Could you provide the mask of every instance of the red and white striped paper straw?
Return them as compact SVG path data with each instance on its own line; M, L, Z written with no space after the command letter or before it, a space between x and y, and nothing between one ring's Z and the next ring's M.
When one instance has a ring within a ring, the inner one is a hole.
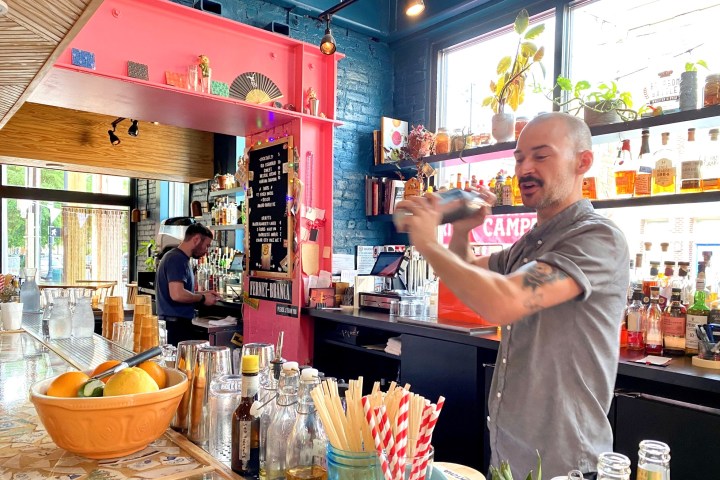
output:
M445 397L440 396L438 402L431 411L430 415L430 419L426 427L423 439L422 449L418 458L422 459L419 468L417 480L425 480L426 472L429 461L428 455L430 450L432 435L441 411L445 401ZM411 480L414 480L412 476L411 474Z
M428 400L423 409L420 426L419 433L416 444L409 480L419 480L421 457L426 439L427 431L427 425L429 425L431 413L434 409L433 405Z
M398 463L397 452L390 423L385 406L381 405L375 412L379 424L380 434L386 452L389 458L389 465L394 479L398 479L397 472L398 474Z
M392 474L386 457L382 453L383 447L381 437L376 424L375 417L370 407L370 399L366 396L362 397L361 401L366 419L371 431L377 453L381 463L381 467L385 480L393 480Z
M404 478L406 460L408 436L409 420L409 406L410 394L407 390L403 390L402 396L399 403L397 419L396 420L395 439L397 451L399 475L399 479Z

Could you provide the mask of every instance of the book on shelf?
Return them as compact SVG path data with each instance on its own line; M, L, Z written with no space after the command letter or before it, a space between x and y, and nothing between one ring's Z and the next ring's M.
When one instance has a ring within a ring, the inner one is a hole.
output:
M392 214L395 209L395 205L402 200L405 186L403 181L386 178L382 178L366 176L365 181L365 191L366 195L365 210L367 216L371 216L385 214Z
M374 161L374 165L379 165L383 163L383 153L381 141L381 130L373 130L373 143Z

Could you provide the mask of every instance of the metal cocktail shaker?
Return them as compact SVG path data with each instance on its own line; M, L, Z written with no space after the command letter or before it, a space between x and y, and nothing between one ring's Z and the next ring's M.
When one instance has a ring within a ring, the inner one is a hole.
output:
M451 190L442 191L435 194L439 199L438 206L442 214L440 222L442 224L451 223L471 216L484 206L492 206L482 196L480 192L457 189L449 189ZM393 218L394 224L399 232L404 232L404 219L408 216L412 216L412 213L407 210L401 208L394 211Z

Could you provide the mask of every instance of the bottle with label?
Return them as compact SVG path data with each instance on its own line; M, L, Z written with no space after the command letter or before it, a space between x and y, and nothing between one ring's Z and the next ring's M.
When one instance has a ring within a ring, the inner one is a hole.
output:
M682 160L680 167L679 193L694 193L702 191L701 179L702 175L701 171L702 167L702 162L695 138L695 128L689 128L687 142L684 149L683 162Z
M659 304L661 309L664 310L669 303L672 287L672 282L675 276L675 261L665 261L663 275L659 277L658 281L660 289L660 295Z
M690 280L689 271L690 262L679 261L678 264L678 274L679 288L681 288L681 303L687 307L689 306L693 299L693 284Z
M687 312L685 307L681 303L681 288L673 288L670 303L664 311L662 321L664 349L665 354L672 355L684 355L685 351L686 319Z
M645 326L645 353L648 355L662 355L663 351L662 311L659 305L659 287L651 287L650 304L643 312L643 322Z
M715 191L720 190L720 142L718 142L718 135L720 130L716 129L710 129L710 141L703 146L702 163L702 187L703 191Z
M511 175L506 175L504 183L502 189L502 204L509 206L513 204L512 179Z
M299 367L297 362L285 362L280 377L278 388L277 411L268 428L267 439L265 476L266 480L276 480L285 479L287 466L286 459L289 436L295 423L297 413L295 407L297 400L299 377Z
M233 415L232 422L232 450L231 467L233 471L243 476L257 476L259 472L259 419L254 413L254 405L257 397L259 382L259 359L257 355L244 355L241 360L242 372L241 400Z
M608 452L603 452L598 456L597 471L597 480L630 480L631 469L630 468L631 463L628 457L620 453Z
M455 186L456 188L461 189L463 188L462 178L462 174L461 173L457 173L457 176Z
M636 167L633 162L630 147L630 140L623 140L621 149L616 162L614 171L616 196L619 198L628 198L633 196L635 187L636 171Z
M670 449L668 445L663 442L651 440L642 440L639 445L637 473L637 480L670 480Z
M519 206L523 204L521 193L519 186L519 178L516 174L512 178L512 206Z
M645 339L642 321L642 315L644 307L642 303L642 292L639 288L635 288L633 292L632 300L631 304L627 307L626 313L627 333L627 345L629 350L635 350L637 351L644 350L645 346Z
M696 325L707 325L708 319L710 309L706 305L706 294L704 280L704 273L699 272L696 281L694 299L694 303L687 309L686 332L686 342L685 353L689 355L694 355L698 353L698 341L695 328Z
M298 392L297 417L289 438L286 459L287 471L286 476L287 480L327 480L327 453L326 449L327 439L315 409L313 400L310 393L320 382L317 369L307 368L301 372L300 384Z
M660 261L651 261L649 275L644 278L642 284L642 288L643 296L642 303L646 306L650 304L650 288L658 286L659 279L658 277Z
M662 147L654 154L655 162L652 174L652 195L667 194L672 194L676 193L676 171L675 167L676 157L674 151L669 144L669 138L670 134L667 132L662 132Z
M582 192L583 198L591 200L596 200L597 196L596 177L592 176L593 177L584 177L582 185Z
M642 140L641 147L637 162L637 171L635 179L635 184L634 197L649 196L651 192L652 177L653 165L652 156L649 144L649 130L642 130Z
M500 170L495 178L495 187L494 192L496 196L496 205L501 206L506 204L503 201L503 194L502 192L504 184L505 179L503 175L504 171Z
M435 140L435 150L436 154L444 154L450 152L450 138L447 132L447 129L443 127L440 127L436 135Z

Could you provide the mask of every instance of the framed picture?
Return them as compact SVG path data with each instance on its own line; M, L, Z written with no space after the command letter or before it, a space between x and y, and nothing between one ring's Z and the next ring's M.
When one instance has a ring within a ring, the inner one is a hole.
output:
M309 308L316 308L317 304L320 303L324 304L324 307L335 307L335 288L310 288L309 293Z
M408 122L387 117L381 117L381 136L382 158L382 163L395 163L401 159L400 150L407 145L408 129Z

